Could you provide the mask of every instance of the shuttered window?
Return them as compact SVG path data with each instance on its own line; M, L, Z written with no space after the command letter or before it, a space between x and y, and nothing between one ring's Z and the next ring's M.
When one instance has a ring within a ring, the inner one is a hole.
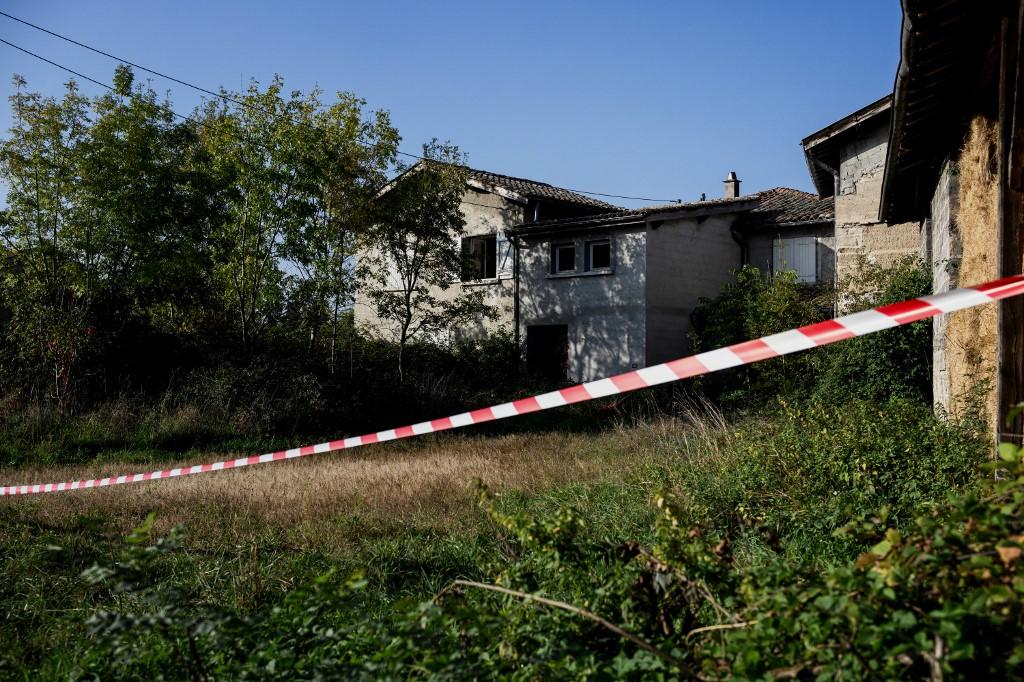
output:
M497 276L502 279L512 278L514 274L515 256L512 241L508 239L504 232L499 232L497 236L497 242L496 246L497 256Z
M817 279L816 258L817 254L816 241L815 237L796 237L798 238L775 239L773 247L773 272L795 271L797 275L797 281L801 283L815 283Z

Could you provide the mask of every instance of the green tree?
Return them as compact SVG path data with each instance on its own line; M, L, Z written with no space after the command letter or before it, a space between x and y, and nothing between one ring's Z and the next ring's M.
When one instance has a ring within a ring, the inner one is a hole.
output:
M115 74L115 90L93 100L94 121L80 150L81 192L78 200L83 230L88 232L92 252L84 254L90 293L102 303L101 324L111 334L134 323L144 323L172 333L187 327L187 322L204 303L209 263L208 243L211 227L219 222L217 213L205 197L214 191L194 125L177 122L168 102L160 102L152 88L135 85L129 68L119 66Z
M292 291L290 303L299 302L309 348L326 345L329 373L335 373L342 331L344 311L351 307L355 291L354 255L357 235L370 220L371 201L387 180L387 173L394 165L399 137L386 111L377 111L368 116L364 112L366 102L349 93L338 93L336 102L325 109L320 107L318 91L314 90L301 104L296 120L304 138L306 177L301 187L307 206L306 219L285 235L284 254L295 270L289 278Z
M69 405L80 358L89 343L88 313L92 300L91 274L88 266L97 250L77 208L77 197L81 190L80 147L88 132L88 103L73 81L67 83L64 95L60 100L25 91L28 83L18 75L13 78L14 93L10 98L14 122L8 137L0 145L0 175L7 184L7 209L0 225L0 238L9 264L0 271L0 295L7 302L10 318L5 341L10 353L7 359L21 375L22 383L54 400L62 407Z
M240 345L247 354L269 324L283 312L290 286L305 289L293 298L307 307L306 322L312 340L325 322L330 325L332 367L335 353L340 313L351 297L353 275L349 261L356 225L365 224L365 207L392 165L399 137L384 111L365 118L363 101L349 94L339 94L337 102L325 110L318 91L284 93L284 80L277 76L264 91L255 82L243 93L230 93L230 97L243 105L232 108L224 101L208 105L199 129L216 171L229 189L220 197L226 218L212 234L216 283L226 309L231 313Z
M482 293L466 291L449 292L459 280L462 270L460 239L466 221L460 209L466 178L462 155L454 145L434 141L423 146L424 160L407 169L380 198L374 226L367 232L359 270L369 302L382 324L378 332L391 338L397 344L399 378L404 378L406 348L415 340L436 341L443 333L468 320L495 315L483 302Z

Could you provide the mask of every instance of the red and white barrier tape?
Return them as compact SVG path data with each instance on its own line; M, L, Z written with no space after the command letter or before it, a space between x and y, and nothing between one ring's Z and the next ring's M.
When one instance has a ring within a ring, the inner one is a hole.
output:
M514 401L398 428L270 453L186 467L69 482L0 486L0 496L46 493L100 487L197 474L254 465L323 453L447 430L557 407L688 378L836 342L1009 297L1024 294L1024 275L1018 275L967 288L963 288L872 309L633 371Z

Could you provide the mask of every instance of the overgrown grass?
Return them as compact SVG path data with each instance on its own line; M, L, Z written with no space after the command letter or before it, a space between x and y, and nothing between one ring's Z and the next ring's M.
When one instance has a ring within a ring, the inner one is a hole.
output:
M55 678L73 674L92 645L85 622L97 608L144 613L157 607L87 584L79 575L92 564L111 565L119 561L122 538L150 512L156 512L156 535L183 526L187 537L182 549L160 557L149 580L182 595L174 601L192 612L214 607L262 622L295 590L330 570L341 576L361 572L369 583L344 610L331 616L338 623L383 619L440 591L455 578L481 579L520 555L515 543L475 504L474 479L502 493L498 503L503 514L543 519L571 507L585 522L580 542L602 543L619 537L650 544L657 511L650 501L666 493L688 501L692 522L740 537L732 562L748 566L777 556L798 564L825 568L858 552L857 543L831 533L856 514L887 505L897 525L951 490L970 486L988 446L965 429L935 421L927 408L904 401L881 406L865 401L842 407L785 407L732 424L703 406L681 414L600 433L550 433L436 437L225 473L52 496L4 500L0 505L0 598L10 605L0 626L0 652L9 671ZM3 481L55 480L124 471L125 462L0 470ZM102 661L88 664L102 674Z

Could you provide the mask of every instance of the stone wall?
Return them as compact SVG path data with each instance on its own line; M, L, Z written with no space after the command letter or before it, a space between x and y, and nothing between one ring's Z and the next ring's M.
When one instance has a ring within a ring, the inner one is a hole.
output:
M940 293L958 287L958 273L962 250L955 220L958 207L958 196L959 184L952 164L947 161L940 172L938 183L930 203L930 216L922 228L921 256L931 267L933 292ZM947 331L949 316L940 315L932 318L933 332L933 401L940 411L947 413L955 411L952 400L949 371L949 342Z
M865 128L857 138L843 145L840 154L840 167L835 206L835 243L837 280L841 283L856 274L862 260L885 267L906 256L919 254L920 245L920 229L917 223L905 223L893 225L878 222L878 216L888 137L888 120L879 119L876 124Z

